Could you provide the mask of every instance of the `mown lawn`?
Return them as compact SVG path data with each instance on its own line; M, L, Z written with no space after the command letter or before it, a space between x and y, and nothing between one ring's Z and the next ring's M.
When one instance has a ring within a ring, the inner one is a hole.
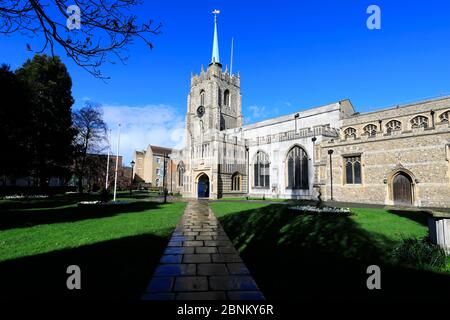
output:
M180 202L164 204L153 202L134 200L128 204L117 206L93 207L78 207L72 197L58 197L50 199L26 201L0 201L0 284L0 297L35 296L38 287L41 297L66 297L91 298L104 297L137 299L145 288L174 228L178 222L185 208L185 203ZM80 265L82 273L82 290L78 292L68 291L65 286L66 268L72 264Z
M380 209L353 208L354 215L347 217L299 214L288 210L287 206L274 204L217 202L210 205L219 218L224 228L240 252L243 259L265 295L271 299L375 298L426 297L437 297L450 296L450 276L440 273L408 268L395 264L391 254L394 247L402 238L422 238L427 235L426 216L422 213L414 213L402 211L387 211ZM366 268L373 264L379 265L382 271L382 291L369 291L366 286L367 275Z

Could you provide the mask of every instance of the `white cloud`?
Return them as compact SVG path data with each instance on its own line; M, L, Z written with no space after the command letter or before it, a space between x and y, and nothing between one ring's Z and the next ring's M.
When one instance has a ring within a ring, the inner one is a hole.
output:
M261 106L253 105L248 108L250 109L252 116L252 118L258 119L264 117L266 112L265 111L265 106Z
M132 160L134 150L145 150L149 144L166 147L170 147L179 149L183 147L184 143L184 129L185 125L184 116L177 110L173 107L168 105L151 105L139 106L117 105L103 105L104 119L111 131L111 142L112 152L116 153L117 141L118 124L121 123L120 147L119 154L124 156L124 163L127 164Z

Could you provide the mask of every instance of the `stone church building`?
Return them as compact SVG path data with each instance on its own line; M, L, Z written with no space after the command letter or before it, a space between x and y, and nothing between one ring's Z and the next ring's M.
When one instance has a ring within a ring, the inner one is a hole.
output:
M187 102L185 149L172 152L170 157L176 166L176 188L183 196L193 198L215 198L244 196L274 198L317 199L319 193L324 200L429 207L450 207L450 97L444 97L367 113L357 113L348 99L248 125L243 125L240 85L240 74L232 74L220 64L217 29L217 17L215 17L212 60L206 70L202 68L200 73L192 76Z

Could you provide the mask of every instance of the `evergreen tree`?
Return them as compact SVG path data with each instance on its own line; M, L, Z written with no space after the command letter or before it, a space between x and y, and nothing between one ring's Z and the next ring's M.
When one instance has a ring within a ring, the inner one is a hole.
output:
M67 173L68 167L71 163L72 143L75 131L72 127L72 117L71 108L74 102L71 92L72 81L65 66L58 57L51 57L44 55L35 55L32 60L27 60L21 68L16 71L17 77L27 85L31 93L29 117L30 115L30 158L34 176L38 178L40 188L45 190L52 175L61 176Z

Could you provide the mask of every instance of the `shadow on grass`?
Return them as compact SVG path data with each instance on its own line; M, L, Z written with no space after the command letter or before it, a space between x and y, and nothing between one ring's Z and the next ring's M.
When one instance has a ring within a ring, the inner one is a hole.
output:
M29 227L42 224L47 224L69 222L73 222L88 219L94 219L113 216L119 214L143 211L158 208L161 203L153 202L132 202L132 203L120 205L90 206L84 206L80 207L76 206L65 207L50 209L41 209L29 211L11 210L5 210L0 213L0 230L5 230L15 228Z
M432 295L442 298L450 295L450 276L392 266L389 262L388 254L394 242L378 234L375 241L371 234L362 229L349 217L335 217L323 215L311 215L294 213L284 206L273 205L263 208L231 214L220 218L223 227L237 248L263 293L270 299L296 299L331 298L343 299L347 298L428 297ZM366 271L368 266L373 264L380 265L382 272L382 290L368 290L366 284L367 276Z
M425 212L421 211L417 211L397 210L388 210L388 212L401 217L406 218L425 226L428 226L428 223L427 218L429 214Z
M72 249L67 249L39 255L7 261L0 263L0 299L16 298L59 299L73 298L78 299L139 299L149 281L168 242L169 236L163 237L148 234L117 239ZM68 290L66 286L67 277L66 270L69 265L78 265L81 270L81 290Z

